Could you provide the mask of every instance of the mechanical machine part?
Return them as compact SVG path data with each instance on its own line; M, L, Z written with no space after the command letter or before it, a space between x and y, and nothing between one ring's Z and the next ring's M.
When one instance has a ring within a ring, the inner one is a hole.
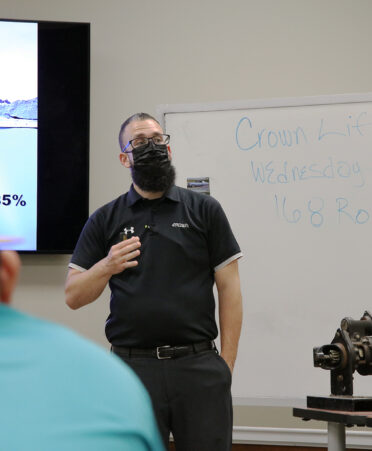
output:
M351 318L344 318L341 322L341 326L337 331L331 344L324 345L313 349L314 366L329 370L331 371L331 395L353 395L353 374L355 370L362 375L368 375L372 374L372 315L366 310L364 314L360 320L354 320Z
M313 352L314 366L322 368L331 371L331 397L307 397L307 407L335 410L361 411L372 410L372 397L353 397L353 374L355 370L362 375L372 375L372 316L367 310L360 320L354 320L351 318L344 318L341 322L341 327L337 330L334 338L331 343L318 347L313 348Z

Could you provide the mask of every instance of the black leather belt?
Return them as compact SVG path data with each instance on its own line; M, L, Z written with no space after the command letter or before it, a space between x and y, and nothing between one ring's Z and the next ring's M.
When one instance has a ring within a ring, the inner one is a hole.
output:
M212 350L217 350L213 341L207 341L188 345L173 346L169 345L161 346L153 348L131 348L119 346L112 346L112 351L120 356L133 357L150 357L160 359L170 359L179 357L194 353L198 353L203 351Z

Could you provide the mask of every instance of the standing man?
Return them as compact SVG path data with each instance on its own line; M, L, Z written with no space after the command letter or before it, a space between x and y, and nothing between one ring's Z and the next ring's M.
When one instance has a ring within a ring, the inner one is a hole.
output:
M226 451L231 449L232 427L231 380L241 330L242 306L237 259L242 255L220 204L211 197L174 186L175 170L171 163L170 136L165 134L157 120L144 112L132 116L123 123L119 135L121 165L131 170L133 184L128 192L97 210L89 219L82 232L71 260L66 285L66 302L73 310L95 301L109 282L111 291L110 314L106 323L106 334L114 352L133 368L150 393L162 437L167 446L170 430L174 437L177 451ZM215 318L214 282L218 291L221 338L221 356L217 351L213 342L218 333Z

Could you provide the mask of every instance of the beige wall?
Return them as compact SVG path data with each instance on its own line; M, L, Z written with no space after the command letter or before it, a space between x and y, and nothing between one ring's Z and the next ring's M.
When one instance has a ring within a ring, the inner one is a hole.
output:
M91 110L90 211L95 209L128 188L129 176L118 163L117 133L121 122L129 115L140 110L155 114L156 104L206 102L244 99L300 96L371 91L372 69L371 47L372 39L372 0L135 0L131 1L121 0L0 0L0 15L4 18L79 21L91 22ZM93 305L76 312L70 311L64 306L63 285L69 256L23 256L23 272L15 300L15 306L33 313L68 325L106 347L103 327L108 308L107 290ZM292 419L290 408L237 407L234 424L251 426L305 427L300 421ZM245 314L249 316L249 305L255 299L245 299ZM314 423L307 426L319 427Z

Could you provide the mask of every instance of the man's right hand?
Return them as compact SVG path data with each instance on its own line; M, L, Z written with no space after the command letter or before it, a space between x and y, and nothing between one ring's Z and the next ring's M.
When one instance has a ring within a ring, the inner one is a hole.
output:
M139 237L133 237L117 244L112 246L105 260L105 265L109 274L114 275L123 272L126 268L134 267L138 265L138 261L133 259L139 256L140 252L139 248L141 245Z
M140 254L140 249L141 244L138 237L133 237L112 246L107 256L102 259L85 272L70 267L67 277L65 289L66 298L66 302L69 307L73 309L77 309L94 301L100 296L112 275L120 273L126 269L138 265L138 260L132 260Z

